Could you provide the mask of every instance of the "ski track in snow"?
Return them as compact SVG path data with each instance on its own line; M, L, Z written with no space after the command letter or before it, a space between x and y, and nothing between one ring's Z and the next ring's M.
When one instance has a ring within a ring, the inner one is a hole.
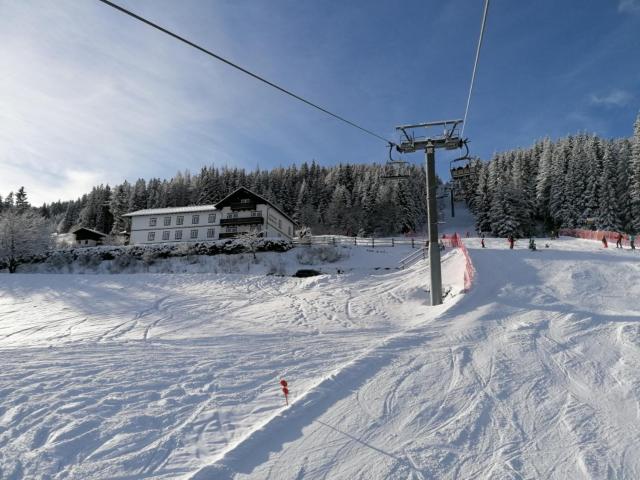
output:
M476 239L467 240L477 272L476 284L468 294L460 295L463 257L455 251L442 260L445 283L453 292L442 307L426 307L428 268L423 261L406 270L374 275L330 275L303 279L244 275L3 275L0 301L0 479L79 479L94 478L275 479L590 478L640 478L640 258L629 251L602 250L597 242L567 239L552 242L551 249L508 251L505 240L489 239L484 250ZM280 377L290 381L291 405L285 409L278 385Z

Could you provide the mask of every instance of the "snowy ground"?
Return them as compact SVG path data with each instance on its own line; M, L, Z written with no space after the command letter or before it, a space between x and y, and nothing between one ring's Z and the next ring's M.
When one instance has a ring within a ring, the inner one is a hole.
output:
M445 282L452 290L443 307L427 308L427 266L421 263L405 271L372 270L391 254L369 252L369 270L360 269L367 250L350 257L351 272L303 279L232 274L138 275L2 275L0 295L0 478L103 479L172 478L214 479L541 478L640 478L640 253L602 249L598 242L567 239L552 242L551 248L532 253L521 245L509 252L504 240L489 239L484 250L472 238L467 242L478 273L472 292L460 295L463 261L459 252L448 253L443 262ZM285 408L276 383L283 377L290 381L292 406Z

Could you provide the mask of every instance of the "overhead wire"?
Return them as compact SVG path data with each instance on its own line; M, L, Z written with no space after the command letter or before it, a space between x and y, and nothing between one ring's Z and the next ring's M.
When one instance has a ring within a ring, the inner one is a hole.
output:
M323 107L318 105L263 77L243 67L167 29L125 8L108 0L97 0L141 22L214 58L244 73L265 84L330 116L363 132L382 140L388 144L394 144L390 140L339 115L334 113Z
M469 91L466 104L461 133L461 139L464 135L464 130L466 126L468 113L473 90L474 84L478 63L485 30L487 16L489 4L489 0L485 0L484 9L482 19L480 34L477 46L475 58Z

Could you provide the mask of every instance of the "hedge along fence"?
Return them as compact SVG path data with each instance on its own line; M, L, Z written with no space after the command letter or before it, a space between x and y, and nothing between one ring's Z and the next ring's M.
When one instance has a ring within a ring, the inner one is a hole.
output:
M564 236L568 236L577 238L601 241L604 236L608 242L616 242L620 233L619 232L596 230L572 229L559 229L559 235ZM623 233L623 244L629 246L629 236Z
M257 252L285 252L294 247L291 241L280 239L258 239L252 247L245 241L233 238L209 242L191 242L147 244L124 246L75 247L51 250L41 255L19 258L19 264L23 265L30 264L49 263L59 267L77 262L82 265L97 265L103 261L116 260L120 263L126 264L131 261L138 260L150 262L156 259L160 259L198 255L208 256L233 254ZM0 270L8 267L0 261Z

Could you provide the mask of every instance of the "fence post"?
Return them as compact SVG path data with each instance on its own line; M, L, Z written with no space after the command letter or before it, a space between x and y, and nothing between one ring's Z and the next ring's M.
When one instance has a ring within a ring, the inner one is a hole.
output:
M358 246L357 245L357 236L355 236L354 239L354 245Z
M391 242L391 246L393 247L395 246L394 242L394 238L392 236Z
M372 248L375 247L375 242L374 237L371 237L372 243Z

